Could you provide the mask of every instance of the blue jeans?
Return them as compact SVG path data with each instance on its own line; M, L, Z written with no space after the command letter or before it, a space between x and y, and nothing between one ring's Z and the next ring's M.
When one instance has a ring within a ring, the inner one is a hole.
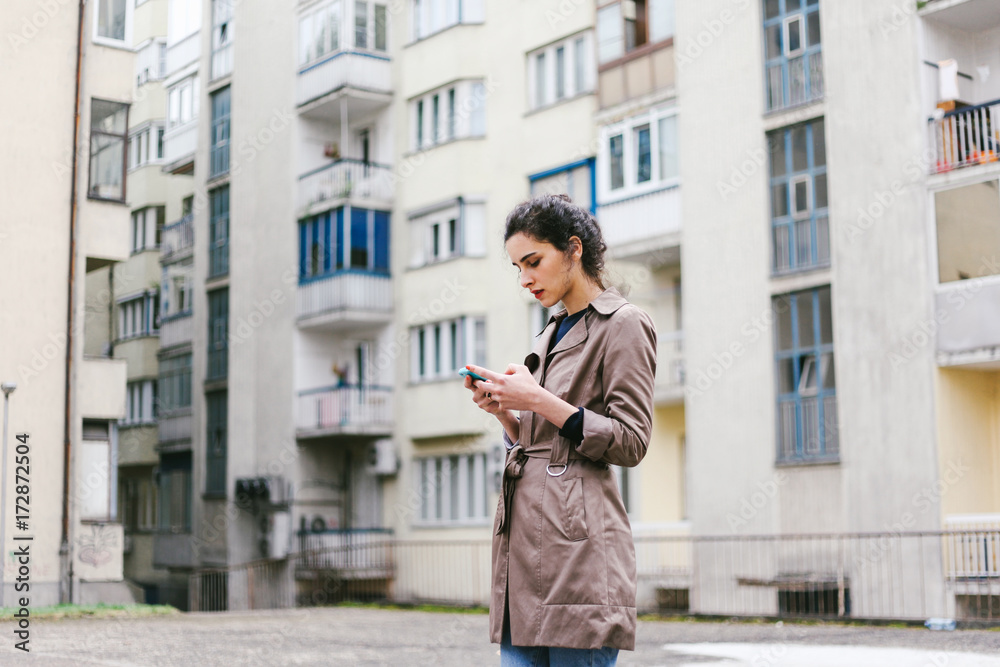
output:
M576 649L545 647L521 647L512 645L509 629L505 623L500 649L501 653L501 667L615 667L619 650L607 647L599 649Z

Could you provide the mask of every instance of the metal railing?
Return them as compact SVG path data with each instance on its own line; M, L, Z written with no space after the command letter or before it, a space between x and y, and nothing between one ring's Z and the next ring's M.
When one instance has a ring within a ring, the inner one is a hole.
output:
M793 618L804 617L918 621L934 616L1000 623L1000 529L831 534L694 536L679 534L636 534L637 604L640 610L705 615ZM444 541L395 539L385 531L354 535L330 531L316 535L300 534L306 548L282 561L264 561L191 575L191 610L247 609L273 606L305 605L350 599L488 606L490 599L491 540Z
M161 254L161 262L168 262L176 255L192 248L194 243L193 214L188 214L177 221L165 226L162 231Z
M931 173L940 173L963 167L992 162L1000 161L1000 99L978 105L948 112L940 119L930 118L930 140L936 156L935 163L931 167Z
M297 429L305 431L321 431L331 429L337 429L350 431L361 430L374 426L391 427L393 418L392 388L379 386L332 386L300 392L298 399L298 412Z
M316 204L327 201L331 202L351 198L359 200L371 200L387 202L392 199L394 191L391 166L383 165L352 158L340 158L329 164L306 173L299 177L299 208L305 210Z

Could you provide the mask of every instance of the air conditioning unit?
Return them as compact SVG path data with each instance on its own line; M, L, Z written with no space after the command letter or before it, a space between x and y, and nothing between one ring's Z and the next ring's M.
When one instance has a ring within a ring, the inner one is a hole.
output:
M374 441L369 447L368 454L368 470L371 474L380 475L393 475L397 473L399 468L399 462L394 443L392 439L382 439Z
M291 483L280 476L264 476L249 478L237 478L236 483L236 497L245 496L265 505L288 507L292 499Z
M291 517L289 512L284 511L264 513L261 518L261 529L259 542L260 556L264 558L277 559L286 557L289 552L291 536Z

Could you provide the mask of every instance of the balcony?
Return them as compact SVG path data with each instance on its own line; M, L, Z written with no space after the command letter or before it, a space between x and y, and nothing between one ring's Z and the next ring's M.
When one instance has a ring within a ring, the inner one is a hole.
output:
M158 421L158 439L160 443L173 443L190 442L192 437L193 429L193 420L190 408L188 408L183 411L179 411L169 414L160 414Z
M190 568L196 566L195 550L192 544L192 537L190 533L156 533L153 540L153 568Z
M178 221L165 226L162 231L161 244L161 256L160 261L165 264L187 258L192 255L193 241L193 214L188 214Z
M921 17L929 18L952 27L975 32L992 29L1000 25L1000 6L993 0L932 0L926 3L920 13Z
M77 382L80 417L88 418L117 420L125 417L127 370L127 362L123 359L97 358L84 358L79 368Z
M939 289L935 295L935 312L939 314L937 318L937 347L938 363L943 366L962 365L980 365L985 369L1000 369L1000 280L993 276L956 282ZM934 322L926 328L933 330Z
M934 163L931 167L931 173L942 173L956 169L1000 161L1000 99L979 105L967 106L945 113L942 118L930 118L930 143L935 153Z
M166 71L168 77L182 69L190 65L196 65L200 57L201 48L200 31L196 31L175 43L168 45L166 56Z
M183 125L169 130L164 134L164 171L171 174L188 174L193 172L194 156L197 145L197 132L198 126L197 117Z
M678 263L680 258L681 216L681 194L678 185L599 206L598 215L606 243L611 254L616 259L630 261L642 261L650 264L659 265Z
M683 355L683 331L673 331L659 335L657 350L657 370L654 391L654 401L657 406L663 406L683 403L685 378L685 371Z
M185 343L190 343L193 339L193 325L194 319L190 310L184 312L162 318L159 331L159 344L162 349L167 349L171 347Z
M297 434L300 439L337 435L391 435L393 420L392 387L368 386L361 387L344 385L319 388L300 392L297 401Z
M340 330L379 324L387 324L391 321L393 303L391 278L387 275L349 269L300 283L297 293L297 319L299 328L321 328L331 330Z
M338 123L347 119L341 119L342 105L350 117L364 116L387 106L391 99L391 61L387 56L361 51L339 51L315 63L299 69L296 84L296 100L300 113L306 116Z
M80 240L83 247L83 253L86 258L86 271L91 271L113 263L127 260L130 256L128 234L130 215L129 208L123 204L87 199L83 199L80 204L79 211Z
M372 207L390 209L394 192L391 167L351 158L344 158L299 176L298 197L299 218L343 205L349 201Z

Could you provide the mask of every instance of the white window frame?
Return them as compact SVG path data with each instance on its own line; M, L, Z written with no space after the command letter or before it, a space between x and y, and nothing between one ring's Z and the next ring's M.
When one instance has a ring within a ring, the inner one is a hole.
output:
M107 437L96 438L85 423L83 435L77 455L76 467L79 478L85 480L93 476L100 480L96 486L84 488L78 497L80 519L84 521L115 521L117 508L117 467L113 463L117 457L117 429L114 422L106 422Z
M443 380L462 380L457 371L470 363L481 365L485 362L485 316L463 316L456 318L428 323L410 328L411 352L411 382L415 384ZM452 338L452 323L456 324L457 341ZM421 354L424 360L424 373L420 374L420 364ZM456 361L454 368L450 367L450 361L453 351ZM421 350L421 331L423 331L423 349Z
M350 49L364 52L387 53L390 40L390 9L386 2L375 2L371 0L344 0L350 3L349 39ZM376 49L375 44L376 31L375 10L376 5L382 6L386 11L385 40L386 49ZM361 47L356 45L356 27L357 5L359 1L364 2L366 6L365 46Z
M199 113L200 97L200 86L199 77L196 75L183 78L167 90L167 120L166 127L168 132L185 127L189 124L197 121ZM184 94L186 90L189 105L184 105L185 98ZM175 99L177 108L177 114L175 117ZM189 114L185 120L185 111Z
M172 46L184 40L200 31L202 20L202 0L169 0L168 13L168 45Z
M105 37L99 35L99 25L100 7L101 3L113 1L114 0L97 0L92 3L93 20L92 25L92 41L96 44L118 48L123 48L131 50L133 27L133 9L134 4L133 0L125 0L125 34L123 40Z
M117 340L122 341L143 336L157 335L159 328L159 313L157 312L158 290L154 289L124 297L117 302L118 312L118 333Z
M602 205L679 185L681 181L680 175L669 178L661 178L662 170L660 163L660 118L678 115L679 110L676 106L655 108L617 123L601 127L599 131L600 142L597 163L597 201ZM634 130L646 124L650 125L651 179L641 184L637 182L637 160ZM623 134L622 158L623 162L624 186L615 190L611 190L609 138Z
M812 186L813 175L805 174L789 179L790 214L793 219L800 220L809 218L813 209ZM805 183L806 189L806 205L804 209L799 209L797 206L796 185L799 183Z
M782 28L783 38L782 49L786 58L791 58L802 54L806 49L806 16L804 12L801 12L787 16L783 19ZM793 51L788 48L790 43L789 36L791 23L796 20L799 21L799 48Z
M421 527L463 527L488 525L490 519L488 498L491 470L488 453L478 451L470 453L455 453L415 457L413 461L413 473L414 487L421 499L421 505L415 515L413 525ZM452 516L452 475L456 478L458 496L456 504L457 516ZM442 514L438 515L436 510L440 500ZM453 470L452 458L456 458L457 468ZM473 501L471 508L469 501L471 494Z
M551 106L594 92L595 72L591 55L593 47L593 31L587 30L575 33L559 41L528 53L526 61L526 75L529 110L533 111ZM564 92L562 97L558 97L557 50L563 49L563 72ZM583 40L582 54L585 61L582 71L583 81L577 82L577 65L578 51L577 44L578 40ZM538 57L544 58L542 70L544 79L539 83ZM542 95L543 99L539 99L539 90L545 91Z
M345 50L346 19L345 2L353 2L353 0L335 0L314 6L298 17L298 67L303 68L308 67L329 57L334 54ZM327 29L324 38L324 52L318 56L315 52L316 32L317 19L325 20ZM331 17L336 17L336 31L330 30ZM336 34L336 44L334 44L334 34ZM308 32L308 42L305 40Z
M409 31L410 43L426 39L440 32L457 25L471 25L485 23L484 0L411 0L408 4L410 12L410 27Z
M486 89L484 82L480 80L461 80L443 87L432 90L410 100L410 147L413 152L424 150L455 140L485 136L485 125ZM455 90L455 114L453 119L450 115L448 102L450 90ZM433 98L438 95L439 112L437 115L438 127L434 127ZM421 102L423 106L423 114L417 112ZM454 126L454 135L449 131Z
M126 414L119 424L123 426L131 426L155 423L156 419L155 403L156 395L155 380L148 379L127 382L126 391Z
M485 200L477 198L462 198L449 200L429 210L411 216L409 220L411 254L409 268L414 269L435 264L439 262L458 257L485 257L485 223L486 219ZM450 219L456 221L456 247L454 253L448 248ZM439 225L439 250L436 256L433 250L433 227Z
M149 122L133 128L129 135L128 142L128 172L147 165L163 163L163 155L156 155L158 149L157 132L161 131L165 132L165 125L161 122Z
M150 82L162 80L166 75L166 64L165 60L166 42L165 38L150 38L135 49L136 85L138 87Z

